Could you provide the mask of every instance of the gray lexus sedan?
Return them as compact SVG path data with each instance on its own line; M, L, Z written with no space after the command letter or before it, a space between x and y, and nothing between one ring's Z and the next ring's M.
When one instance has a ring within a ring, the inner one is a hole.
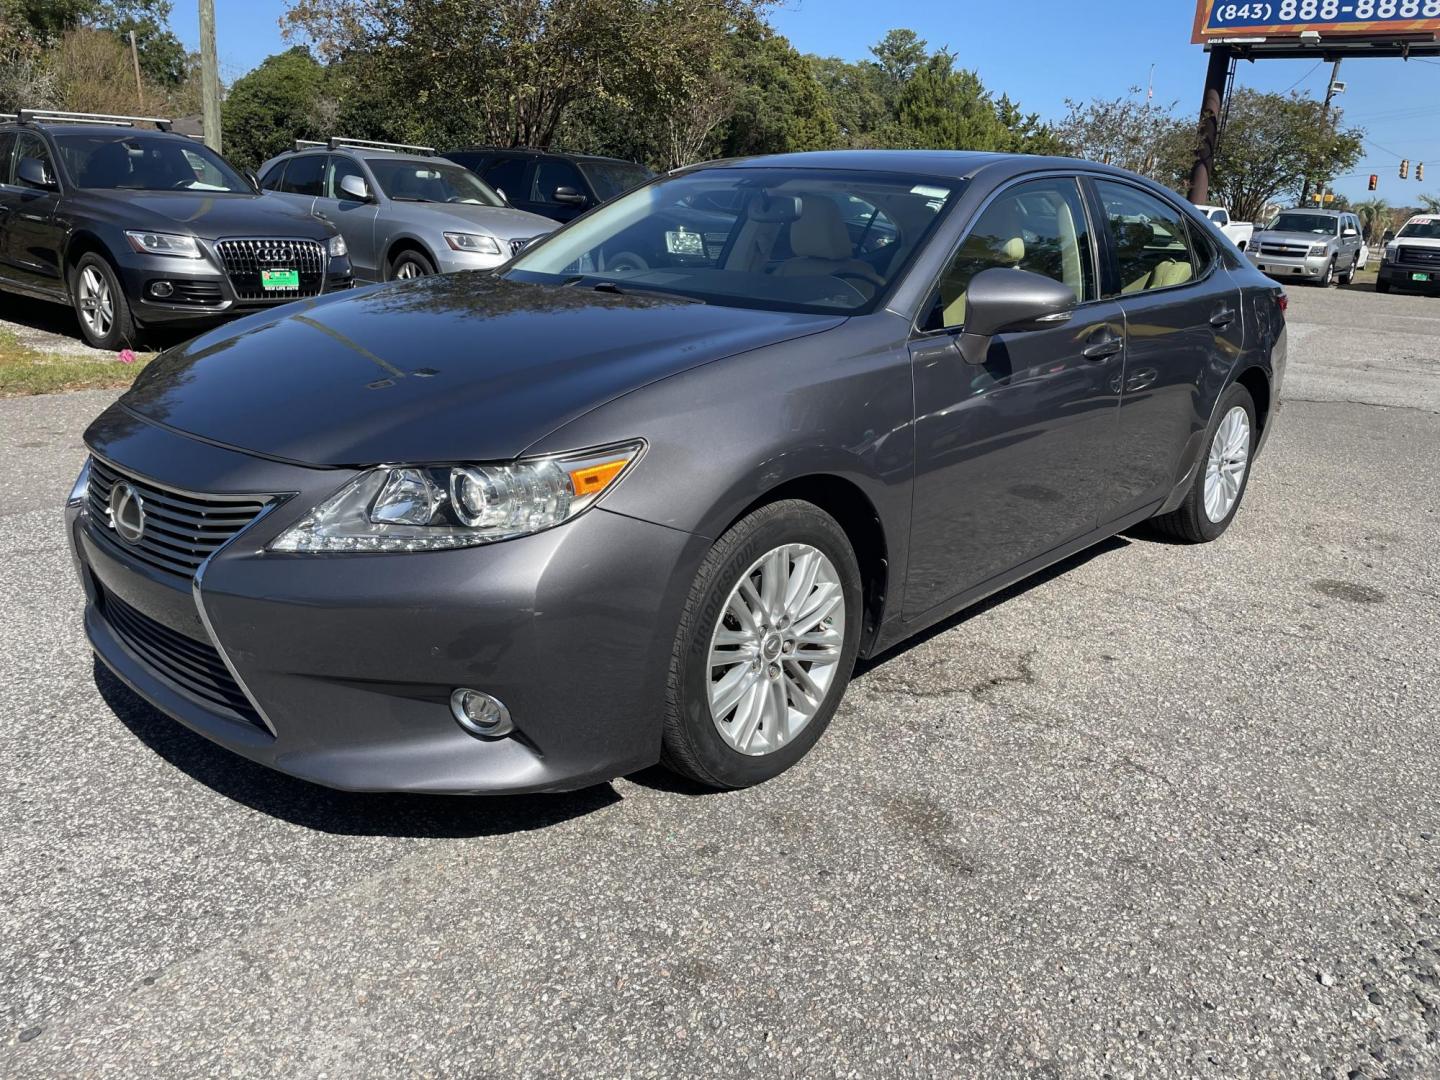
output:
M1278 404L1285 354L1285 294L1170 191L1120 170L1074 160L964 153L865 151L766 157L694 166L627 194L554 233L501 269L379 285L251 316L161 356L85 433L91 456L68 502L68 528L86 601L85 626L100 660L152 704L216 743L285 772L336 788L441 793L575 789L662 762L705 785L734 788L774 778L812 748L834 716L858 656L872 657L1006 585L1143 520L1176 541L1214 541L1233 522ZM645 246L648 266L615 257Z

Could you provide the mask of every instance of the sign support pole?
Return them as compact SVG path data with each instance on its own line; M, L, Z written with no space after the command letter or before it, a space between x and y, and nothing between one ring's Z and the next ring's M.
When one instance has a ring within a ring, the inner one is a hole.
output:
M1195 157L1189 180L1188 198L1192 203L1201 204L1208 203L1210 196L1210 183L1214 168L1220 128L1220 119L1228 87L1232 50L1228 45L1214 44L1210 51L1197 135Z

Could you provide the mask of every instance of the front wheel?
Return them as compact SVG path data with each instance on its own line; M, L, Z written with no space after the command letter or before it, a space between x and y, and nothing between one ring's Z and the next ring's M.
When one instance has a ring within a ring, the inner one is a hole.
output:
M1379 279L1376 283L1375 289L1377 293L1386 294L1391 293L1391 283L1383 279Z
M1176 510L1154 519L1152 523L1162 534L1186 543L1202 543L1214 540L1224 533L1235 517L1246 489L1256 438L1256 418L1254 400L1243 386L1232 384L1222 396L1207 434L1207 453L1184 500Z
M83 337L92 347L109 351L117 351L135 343L137 328L129 303L114 271L106 259L92 251L81 257L70 273L70 293Z
M1328 262L1321 278L1317 279L1317 286L1324 288L1329 287L1333 282L1335 274L1335 262L1333 258Z
M402 250L389 261L388 276L389 280L406 280L435 274L436 270L434 265L426 255L416 250Z
M683 613L672 658L661 759L667 767L711 788L743 788L773 778L799 761L824 733L848 684L858 650L862 611L862 586L857 561L848 538L836 521L811 503L789 499L762 507L732 527L714 546L702 564Z
M1340 284L1346 286L1351 285L1359 268L1358 255L1351 263L1348 269L1340 278Z

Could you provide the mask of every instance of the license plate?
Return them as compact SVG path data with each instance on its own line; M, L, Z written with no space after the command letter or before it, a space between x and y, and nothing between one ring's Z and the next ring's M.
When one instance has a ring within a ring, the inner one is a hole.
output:
M1431 274L1427 273L1412 273L1412 281L1421 282L1429 282L1431 279Z
M261 269L261 284L263 290L299 289L299 270L291 269Z

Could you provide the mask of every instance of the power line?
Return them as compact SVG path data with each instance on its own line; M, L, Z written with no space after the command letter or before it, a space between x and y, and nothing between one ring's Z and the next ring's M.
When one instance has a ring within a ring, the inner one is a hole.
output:
M1293 90L1302 83L1310 78L1314 73L1325 61L1317 61L1313 67L1288 87L1284 93L1288 93Z

